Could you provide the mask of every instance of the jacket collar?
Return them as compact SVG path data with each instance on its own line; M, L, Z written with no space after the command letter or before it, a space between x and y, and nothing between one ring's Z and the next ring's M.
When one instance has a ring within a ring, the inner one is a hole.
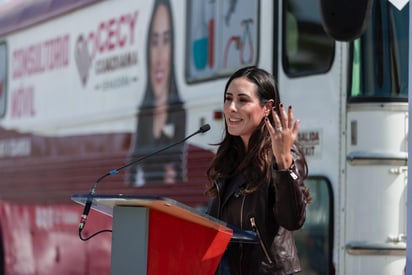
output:
M228 201L232 195L237 196L241 195L242 188L245 184L245 179L242 174L239 173L233 178L223 184L222 180L221 182L220 180L219 185L221 192L220 197L222 202L221 207L222 209L224 206ZM230 188L226 190L225 191L226 188Z

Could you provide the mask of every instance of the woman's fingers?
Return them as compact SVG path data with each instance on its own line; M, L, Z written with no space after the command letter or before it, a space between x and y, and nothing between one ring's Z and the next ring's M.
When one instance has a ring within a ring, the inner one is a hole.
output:
M295 122L291 106L286 111L282 103L278 107L278 114L275 108L272 109L273 125L269 119L265 119L265 122L271 137L272 141L272 149L273 153L278 165L279 169L285 169L291 165L292 161L291 152L291 148L297 136L299 125L299 120L296 121Z
M300 122L300 120L296 120L294 124L293 123L292 133L295 137L295 139L298 133Z
M274 128L277 132L278 131L283 129L282 123L276 111L276 107L273 107L272 110L272 115L274 123Z
M277 107L279 108L280 118L277 112L275 106L272 110L272 114L274 122L274 126L276 131L281 131L285 129L288 129L292 130L294 121L292 108L290 105L286 113L285 109L282 103Z
M284 107L281 103L280 103L279 108L280 118L276 111L275 106L272 110L272 115L274 123L272 125L269 120L265 121L272 136L273 134L280 133L285 130L289 133L290 133L293 140L296 140L299 128L300 122L299 120L294 121L294 116L293 111L291 106L288 107L287 114Z
M292 129L294 120L292 108L292 106L289 106L288 109L288 128L291 129Z
M285 128L290 129L288 121L288 117L285 111L283 104L281 104L279 105L280 119L281 125L279 126Z
M268 118L269 117L265 117L265 123L270 135L271 135L271 136L275 134L275 130L273 126Z

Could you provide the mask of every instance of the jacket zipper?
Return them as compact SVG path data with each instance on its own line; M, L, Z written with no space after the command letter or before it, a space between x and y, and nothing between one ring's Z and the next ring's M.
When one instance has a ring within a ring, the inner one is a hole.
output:
M246 198L246 195L243 194L242 202L241 206L240 219L240 229L243 230L243 218L244 206ZM240 253L239 270L241 275L242 273L242 267L241 265L243 261L243 245L244 244L240 243Z
M250 220L252 227L252 228L256 233L260 243L262 249L266 257L269 264L271 264L274 262L271 259L267 249L261 237L259 230L256 225L255 221L255 217L251 217Z
M220 186L216 181L215 186L216 184L217 193L218 205L218 209L217 218L220 219L220 215L221 209L220 211L221 205L221 200L220 195L221 197L220 190Z

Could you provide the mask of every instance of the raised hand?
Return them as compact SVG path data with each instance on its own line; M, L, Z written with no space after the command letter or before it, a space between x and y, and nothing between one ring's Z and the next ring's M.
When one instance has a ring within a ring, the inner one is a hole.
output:
M272 110L272 115L274 123L274 126L267 117L265 120L265 123L271 136L273 153L277 163L279 170L287 169L292 165L292 161L291 148L294 142L296 141L300 122L299 120L294 121L293 113L291 105L288 107L287 114L282 103L277 107L279 108L280 118L278 115L274 106Z

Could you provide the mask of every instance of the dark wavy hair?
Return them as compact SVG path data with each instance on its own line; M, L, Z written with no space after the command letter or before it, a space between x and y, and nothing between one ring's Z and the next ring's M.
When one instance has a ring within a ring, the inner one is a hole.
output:
M215 184L216 181L225 181L233 177L235 174L242 173L246 181L247 186L246 193L254 192L262 182L270 182L272 175L272 166L274 162L270 135L262 119L261 123L252 134L247 147L249 151L245 151L245 147L240 137L231 135L228 132L227 126L225 121L225 135L222 141L215 145L219 146L216 154L212 162L207 171L209 182L207 186L206 194L210 196L216 196L217 192ZM256 84L258 97L263 107L269 100L274 100L273 106L276 106L276 111L280 117L279 111L280 97L277 86L272 75L266 71L255 66L251 66L240 69L231 75L226 84L224 96L225 96L229 85L235 79L243 77ZM273 118L271 113L267 116L273 125Z

